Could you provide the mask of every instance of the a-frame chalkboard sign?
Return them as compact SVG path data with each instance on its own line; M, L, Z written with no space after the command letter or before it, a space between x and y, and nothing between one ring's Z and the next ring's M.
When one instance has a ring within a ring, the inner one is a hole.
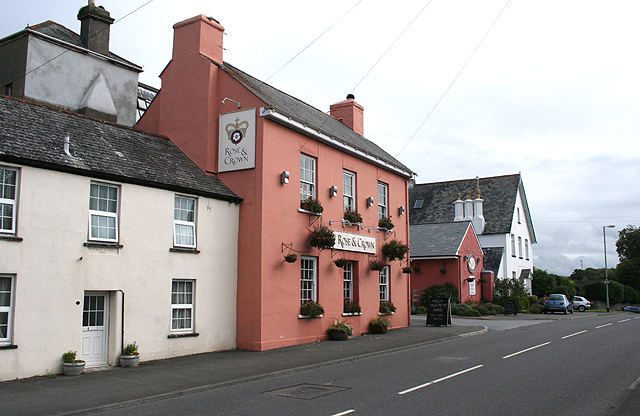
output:
M451 325L451 305L450 298L428 298L428 309L426 325L441 326L446 326Z

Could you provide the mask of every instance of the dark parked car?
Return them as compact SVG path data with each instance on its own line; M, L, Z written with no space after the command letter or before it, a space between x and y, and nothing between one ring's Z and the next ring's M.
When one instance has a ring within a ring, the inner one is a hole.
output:
M586 298L579 296L574 296L574 297L572 301L573 309L577 309L578 311L583 312L587 309L591 309L591 304Z
M568 312L572 314L573 312L573 307L572 303L568 300L567 296L563 294L550 294L546 300L543 307L543 313L551 312L552 313L557 311L566 314Z

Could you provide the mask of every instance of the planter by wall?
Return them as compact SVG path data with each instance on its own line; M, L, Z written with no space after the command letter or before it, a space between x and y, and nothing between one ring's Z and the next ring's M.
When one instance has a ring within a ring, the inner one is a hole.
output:
M388 329L387 326L379 324L370 324L370 332L374 334L386 334Z
M343 341L348 339L349 336L348 333L342 330L337 329L333 329L329 331L329 335L331 340L339 341Z
M120 366L123 367L137 367L139 363L139 355L137 354L135 355L121 355L119 356L120 362Z
M85 367L85 361L81 360L76 360L75 362L71 363L62 363L63 367L63 371L64 375L72 376L79 375L83 373L84 373Z

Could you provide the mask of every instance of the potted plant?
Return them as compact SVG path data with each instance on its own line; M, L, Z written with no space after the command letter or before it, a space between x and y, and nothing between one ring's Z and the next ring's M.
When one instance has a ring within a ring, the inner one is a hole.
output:
M486 283L487 281L487 279L485 278L480 278L479 281L481 283Z
M360 315L361 313L361 308L357 300L353 301L349 300L350 299L345 298L343 304L343 313L346 314L351 314Z
M409 251L409 247L403 243L399 241L394 239L382 246L382 252L390 261L399 260L403 260L405 256Z
M379 316L371 320L369 324L370 328L370 332L376 334L384 334L387 332L388 328L392 326L390 321L388 318L384 318Z
M352 224L360 223L361 224L363 220L361 215L358 212L347 209L344 213L343 219L347 221Z
M388 231L389 231L394 228L394 225L391 220L391 216L387 217L384 217L379 219L378 227L383 228L384 228Z
M85 365L86 364L84 360L76 360L77 352L73 350L69 350L69 351L62 354L63 367L63 371L64 375L79 375L84 373Z
M300 314L304 317L316 318L321 316L324 314L324 310L322 306L317 302L310 300L305 302L301 306L300 310Z
M310 239L309 244L313 247L317 248L320 250L331 248L335 245L335 235L333 231L324 225L320 225L310 232Z
M119 358L121 367L137 367L139 362L139 358L138 347L135 341L132 343L127 344Z
M410 267L403 267L402 269L402 273L408 274L412 274L413 273L413 269Z
M343 258L337 258L339 259L335 259L334 262L335 265L340 268L344 268L348 262L349 261Z
M379 271L383 269L383 268L387 266L387 264L381 261L373 259L369 264L369 266L370 270L375 271Z
M331 340L347 340L350 335L353 335L353 328L350 324L345 321L336 319L334 318L333 323L328 327L329 335Z
M396 308L391 301L382 301L381 303L380 301L379 312L381 314L393 314L396 310Z
M306 211L311 212L316 214L320 214L323 212L323 208L321 204L318 200L310 198L309 198L305 200L301 200L300 204L300 208Z
M288 263L295 263L297 259L297 254L293 253L290 253L284 256L284 261Z

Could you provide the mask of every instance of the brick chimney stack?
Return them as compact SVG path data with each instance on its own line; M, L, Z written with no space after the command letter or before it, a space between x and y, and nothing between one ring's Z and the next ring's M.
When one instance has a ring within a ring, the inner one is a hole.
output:
M219 24L215 19L203 15L199 15L175 24L174 28L173 59L179 61L185 59L192 60L201 54L219 63L223 63L223 41L224 27Z
M330 115L339 120L360 135L364 135L363 120L363 112L364 108L354 100L354 94L348 94L346 101L339 102L330 106Z
M95 0L89 0L88 5L80 9L77 17L81 24L81 42L83 46L92 51L107 56L109 55L110 31L110 26L115 20L110 17L110 13L101 6L95 6Z

